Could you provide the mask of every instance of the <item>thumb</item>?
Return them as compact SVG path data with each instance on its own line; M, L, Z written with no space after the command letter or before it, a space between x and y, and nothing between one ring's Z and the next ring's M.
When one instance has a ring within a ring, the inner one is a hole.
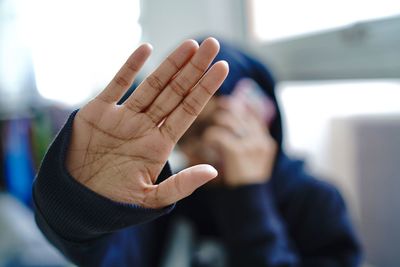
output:
M218 173L216 169L210 165L206 164L202 164L187 168L174 175L173 175L161 183L155 186L154 190L150 191L146 203L148 207L153 208L159 208L167 206L172 204L190 195L198 188L212 179L216 177Z

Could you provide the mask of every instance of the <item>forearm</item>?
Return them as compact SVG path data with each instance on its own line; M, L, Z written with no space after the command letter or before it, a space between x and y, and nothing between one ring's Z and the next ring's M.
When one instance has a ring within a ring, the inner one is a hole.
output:
M36 219L40 228L49 240L69 258L76 262L81 263L80 259L86 259L89 263L91 259L99 259L107 248L110 234L127 227L152 220L171 210L172 206L159 210L147 209L134 205L116 203L90 190L71 177L64 166L66 152L70 141L72 122L76 113L74 112L50 147L45 157L33 186L33 195L35 207ZM160 178L165 178L171 174L167 165L161 173Z

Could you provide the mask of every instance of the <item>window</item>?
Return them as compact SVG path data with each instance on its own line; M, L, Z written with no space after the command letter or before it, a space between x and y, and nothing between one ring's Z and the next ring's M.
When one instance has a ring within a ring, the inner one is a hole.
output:
M265 41L271 41L295 36L344 26L358 22L368 20L392 16L400 14L400 6L397 1L389 0L374 1L352 0L323 1L313 0L294 1L286 0L274 1L256 0L251 0L251 11L253 19L253 33L258 40Z
M56 1L46 0L30 1L26 0L17 7L26 37L31 50L36 82L39 93L46 98L70 104L80 103L104 88L129 55L138 44L141 36L141 28L138 22L140 13L140 0L122 0L112 1L84 0Z
M310 160L310 165L315 169L325 170L330 163L326 160L326 139L330 133L330 124L333 119L370 115L374 116L385 115L389 115L400 116L400 107L399 103L400 95L400 80L383 80L345 80L325 81L291 82L283 82L278 84L277 91L284 115L285 145L288 150L293 153L305 156Z

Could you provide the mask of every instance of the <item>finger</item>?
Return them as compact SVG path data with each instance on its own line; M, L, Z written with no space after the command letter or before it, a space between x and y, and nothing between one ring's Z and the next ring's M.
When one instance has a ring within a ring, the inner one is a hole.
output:
M151 54L152 48L150 44L143 44L137 48L131 55L115 76L105 89L96 97L108 103L117 102L123 95L126 91L132 84L137 74Z
M169 83L165 89L149 107L146 113L152 120L155 124L159 124L163 118L167 116L182 100L198 82L212 62L219 50L219 44L217 40L213 38L207 38L201 45L196 53L185 66Z
M248 122L249 126L255 134L260 135L264 135L269 132L269 130L265 122L260 119L259 116L258 116L253 113L249 111Z
M232 110L224 112L226 113L221 115L219 114L215 116L215 122L219 125L224 126L230 129L234 132L238 131L239 135L241 131L245 134L247 138L262 135L264 135L267 130L265 124L260 121L256 116L256 115L248 110L244 110L243 114L239 114Z
M247 134L259 135L265 133L265 123L261 122L256 114L243 103L233 97L218 99L218 107L225 112L221 112L215 115L214 121L222 126L224 126L233 130L238 129L246 130ZM228 118L228 114L229 115L235 118Z
M204 164L200 165L197 165L186 169L170 177L161 183L157 185L155 185L154 189L149 192L146 203L149 207L154 208L159 208L167 206L172 204L190 195L198 188L217 176L218 172L211 165Z
M188 95L183 100L178 106L166 119L160 128L161 133L169 138L170 138L175 144L178 140L189 127L200 113L201 111L212 96L221 85L228 73L229 69L227 62L223 61L219 61L210 68L200 81Z
M236 132L242 130L246 130L247 132L249 127L246 122L246 121L242 120L235 116L229 111L220 111L215 114L213 118L215 125L223 127L235 133Z
M231 97L226 97L218 100L219 108L231 113L240 120L242 121L246 119L247 115L246 105L243 101L245 100L238 98L238 96L229 96Z
M147 77L138 87L129 98L125 101L124 106L136 112L140 112L147 108L164 89L170 81L192 57L198 49L198 43L193 40L188 40L184 42L169 55L152 74Z
M223 150L221 151L223 152L229 152L227 153L234 151L238 146L238 139L236 138L235 137L233 133L225 128L217 126L210 126L204 133L202 137L202 142L203 140L204 144L209 145L212 147L216 147Z
M244 123L248 129L256 135L264 135L267 127L265 122L261 120L259 114L253 109L249 106L243 103L237 105L237 110L239 110L233 114L238 117L238 119Z

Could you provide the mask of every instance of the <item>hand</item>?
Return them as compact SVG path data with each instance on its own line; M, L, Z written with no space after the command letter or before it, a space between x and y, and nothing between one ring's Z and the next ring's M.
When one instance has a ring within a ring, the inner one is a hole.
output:
M220 163L222 170L221 176L224 184L233 187L243 185L261 183L267 182L271 176L278 147L274 139L270 136L266 123L262 121L260 117L250 110L241 102L236 101L231 97L223 99L219 99L219 109L213 116L214 125L209 127L205 132L203 136L205 142L208 146L217 151L221 162Z
M138 72L151 53L151 46L145 44L136 49L106 88L98 96L83 107L77 114L73 122L72 139L67 154L66 166L71 175L79 182L101 195L118 202L134 204L149 208L160 208L171 204L189 195L200 186L217 176L216 170L209 165L199 165L186 169L158 184L155 182L175 144L192 123L205 105L227 76L228 66L226 62L218 62L206 71L219 50L219 43L210 37L199 46L194 40L185 41L174 51L167 58L154 72L143 81L129 98L121 105L116 104L130 86Z

